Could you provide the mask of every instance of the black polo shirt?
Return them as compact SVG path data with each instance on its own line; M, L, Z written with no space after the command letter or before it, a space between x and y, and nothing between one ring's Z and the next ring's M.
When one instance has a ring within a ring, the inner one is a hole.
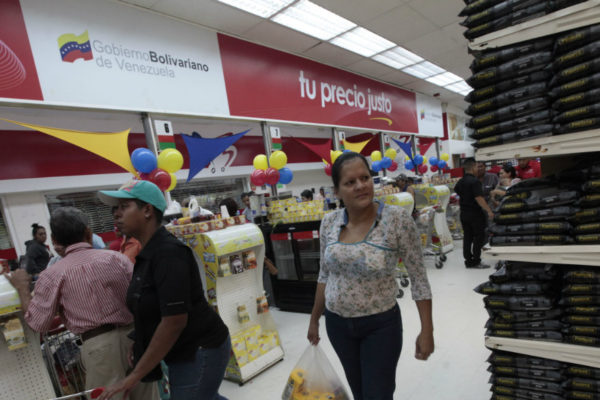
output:
M483 196L483 190L481 182L472 174L466 173L456 184L454 190L460 197L459 201L461 212L471 212L482 211L480 205L476 202L475 198L479 196Z
M197 264L191 249L176 238L162 226L155 233L136 258L132 279L127 294L127 305L134 316L135 332L135 355L137 361L149 345L153 335L163 316L170 316L188 313L187 325L174 345L165 357L166 362L172 362L193 360L198 348L215 348L220 346L228 336L228 329L220 317L207 302L205 298Z

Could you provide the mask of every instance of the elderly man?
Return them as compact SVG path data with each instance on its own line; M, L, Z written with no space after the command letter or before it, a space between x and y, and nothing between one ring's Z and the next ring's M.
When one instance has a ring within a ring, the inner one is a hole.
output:
M80 335L83 343L81 349L82 361L86 369L86 388L106 387L124 378L129 367L128 354L132 341L126 337L132 328L133 318L125 304L126 294L132 274L133 266L130 260L120 253L92 248L92 233L89 228L88 218L81 210L71 207L64 207L53 211L50 222L53 241L65 248L65 256L52 267L41 273L35 287L35 295L31 295L29 288L31 277L23 270L15 271L9 279L20 295L26 323L37 332L44 332L49 329L55 316L59 314L64 324L71 332ZM157 399L156 384L140 384L132 393L131 399Z

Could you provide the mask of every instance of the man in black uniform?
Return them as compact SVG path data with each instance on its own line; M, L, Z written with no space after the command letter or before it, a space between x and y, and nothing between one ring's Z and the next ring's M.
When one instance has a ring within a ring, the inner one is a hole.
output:
M494 215L483 196L483 191L481 181L475 176L476 170L476 162L472 159L466 159L463 164L465 174L457 183L455 187L455 191L460 197L460 217L464 232L463 247L463 252L466 268L489 268L489 265L481 263L481 250L485 242L486 213L488 218L492 219Z

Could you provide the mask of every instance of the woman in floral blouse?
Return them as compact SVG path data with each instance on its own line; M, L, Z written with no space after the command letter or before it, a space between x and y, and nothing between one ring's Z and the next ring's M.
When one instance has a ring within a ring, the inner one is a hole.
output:
M421 331L416 340L415 358L425 361L434 350L431 292L423 262L420 240L414 221L406 211L399 207L385 205L374 200L374 187L367 160L358 153L346 152L337 159L332 168L332 178L336 193L347 207L326 215L321 224L320 238L321 248L321 268L308 333L308 340L315 345L319 342L319 318L325 312L327 334L343 366L355 400L392 400L395 387L396 369L402 346L402 321L396 298L398 287L395 279L397 262L401 257L408 270L412 284L412 296L416 303L421 321Z

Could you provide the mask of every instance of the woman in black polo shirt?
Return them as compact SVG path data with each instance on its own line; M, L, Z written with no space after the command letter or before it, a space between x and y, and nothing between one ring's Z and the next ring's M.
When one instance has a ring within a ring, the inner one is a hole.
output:
M104 203L119 206L115 214L117 227L127 236L132 236L139 240L143 247L136 259L134 270L127 296L127 305L134 316L135 324L133 356L135 366L132 372L122 381L106 389L100 399L108 399L120 392L128 393L138 382L157 380L162 376L159 364L162 359L168 365L172 400L198 399L215 400L227 400L218 393L230 355L231 347L228 329L219 316L208 304L204 295L198 267L191 249L170 234L161 226L162 214L166 206L164 197L158 186L146 181L135 181L115 191L100 191L99 196Z

